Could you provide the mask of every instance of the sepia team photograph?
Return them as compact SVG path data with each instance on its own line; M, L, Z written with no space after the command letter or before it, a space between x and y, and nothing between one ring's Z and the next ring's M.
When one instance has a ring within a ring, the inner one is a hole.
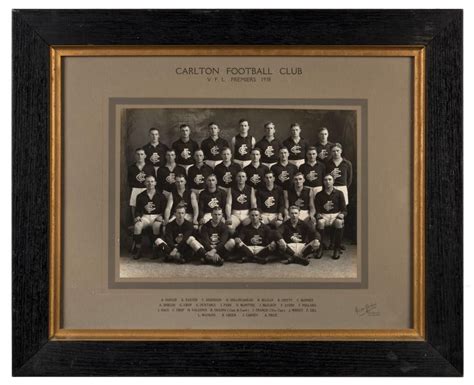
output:
M121 140L120 277L193 277L246 278L250 277L285 278L355 278L357 274L357 115L355 110L259 108L129 108L123 111Z

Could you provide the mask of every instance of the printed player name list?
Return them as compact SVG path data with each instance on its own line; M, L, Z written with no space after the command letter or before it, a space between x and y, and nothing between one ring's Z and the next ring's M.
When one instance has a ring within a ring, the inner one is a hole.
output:
M295 313L317 313L317 305L313 298L252 298L246 297L224 298L190 298L162 298L157 307L157 311L161 313L173 313L177 314L182 313L189 317L195 317L199 318L210 317L253 317L257 318L274 317Z

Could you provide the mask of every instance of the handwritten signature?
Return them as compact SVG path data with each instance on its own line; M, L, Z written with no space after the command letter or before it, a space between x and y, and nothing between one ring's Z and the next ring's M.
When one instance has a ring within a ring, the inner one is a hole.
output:
M377 309L377 305L376 303L373 303L369 304L364 304L366 305L360 307L358 306L355 307L355 312L358 316L362 317L363 316L378 316L381 314L380 313Z

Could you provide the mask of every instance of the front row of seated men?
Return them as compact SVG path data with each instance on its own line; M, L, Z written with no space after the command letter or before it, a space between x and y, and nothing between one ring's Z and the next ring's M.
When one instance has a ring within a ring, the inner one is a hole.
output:
M149 174L145 179L146 190L137 195L134 223L134 244L131 257L138 259L141 255L142 235L144 228L151 227L154 252L154 258L163 258L168 262L185 263L195 259L203 263L219 266L228 261L265 263L277 260L287 263L309 264L308 257L321 258L324 249L321 238L321 234L331 239L331 244L334 250L332 258L339 259L341 252L342 235L346 210L344 194L333 187L334 178L330 175L324 176L324 190L315 194L308 188L302 186L303 180L296 174L294 182L294 192L281 196L281 190L274 186L271 172L265 175L266 187L257 199L254 189L245 184L246 174L240 171L237 175L237 185L226 192L216 186L215 175L210 175L207 180L207 188L202 191L197 200L194 192L185 189L185 178L176 177L176 189L167 198L157 189L155 177ZM278 194L272 194L275 190Z

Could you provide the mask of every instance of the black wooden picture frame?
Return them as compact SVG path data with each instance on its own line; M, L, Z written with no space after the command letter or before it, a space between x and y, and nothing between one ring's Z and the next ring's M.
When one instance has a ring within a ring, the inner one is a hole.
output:
M463 15L461 10L14 10L13 15L13 186L12 190L13 262L13 376L171 376L462 376L463 370L462 188L462 31ZM426 214L426 341L418 342L171 342L121 342L49 341L48 336L49 300L48 255L49 207L50 47L55 45L414 45L426 47Z

